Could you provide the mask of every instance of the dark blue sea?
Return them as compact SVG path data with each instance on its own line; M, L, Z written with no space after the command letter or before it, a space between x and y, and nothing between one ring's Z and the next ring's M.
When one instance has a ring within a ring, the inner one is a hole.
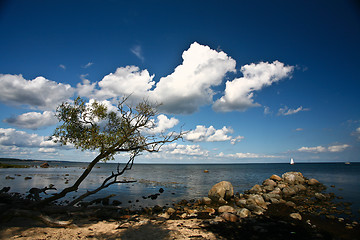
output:
M308 178L315 178L327 186L327 192L333 192L338 196L344 197L342 201L352 202L352 212L359 217L360 201L360 163L352 163L348 165L341 163L301 163L293 165L287 164L213 164L209 165L177 164L136 164L119 179L136 180L136 183L113 185L88 198L88 200L107 196L113 193L117 195L112 198L121 201L123 206L141 207L159 205L170 205L183 199L196 199L206 196L211 187L218 182L225 180L232 183L236 192L244 192L256 184L260 184L273 174L281 175L289 171L298 171ZM32 187L42 188L52 183L59 190L71 185L84 170L86 163L76 163L68 162L54 163L50 162L50 168L44 168L0 169L0 187L11 186L11 192L17 192L25 194ZM80 194L98 187L111 172L116 171L117 163L100 163L83 183L76 194ZM142 198L159 192L160 187L166 190L155 200ZM5 179L7 175L16 179ZM69 195L68 199L71 200L74 195ZM32 177L26 181L24 177ZM208 173L203 172L208 169ZM51 194L52 190L47 192Z

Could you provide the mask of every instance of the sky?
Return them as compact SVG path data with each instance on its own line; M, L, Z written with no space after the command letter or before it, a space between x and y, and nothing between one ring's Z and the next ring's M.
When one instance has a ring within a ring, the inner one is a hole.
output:
M160 152L140 155L135 161L139 163L286 163L292 158L297 162L360 162L360 37L360 4L356 1L279 1L186 1L117 1L113 0L43 1L12 0L0 2L0 157L49 160L90 161L96 156L96 152L81 151L55 144L48 140L59 124L54 114L58 105L80 96L89 101L95 99L112 108L121 97L131 95L130 101L135 104L145 98L162 104L155 120L157 133L182 130L187 132L182 140L163 146ZM118 155L116 161L126 161L127 155Z

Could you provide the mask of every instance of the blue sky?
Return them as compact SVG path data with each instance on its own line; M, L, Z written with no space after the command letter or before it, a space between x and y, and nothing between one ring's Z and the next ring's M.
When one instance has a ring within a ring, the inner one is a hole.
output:
M80 161L90 161L96 154L58 146L47 141L57 124L54 114L56 106L79 95L88 99L96 99L111 106L119 97L132 93L131 101L136 102L145 97L163 103L157 123L157 131L177 131L181 128L189 132L183 140L163 147L161 152L154 154L143 154L136 162L179 163L236 163L259 162L288 162L291 157L300 162L360 161L360 98L358 93L360 85L360 5L355 1L110 1L19 1L1 1L0 8L0 157L7 157ZM118 156L119 161L127 156Z

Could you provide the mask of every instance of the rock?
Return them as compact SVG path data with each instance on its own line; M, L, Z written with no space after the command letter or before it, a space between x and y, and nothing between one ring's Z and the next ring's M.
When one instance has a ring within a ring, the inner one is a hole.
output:
M267 192L270 192L274 190L274 186L268 185L266 187L265 185L263 189Z
M297 172L287 172L282 175L282 177L285 183L287 183L293 185L297 184L301 184L305 183L305 179L302 174L303 173Z
M203 197L201 201L202 203L202 204L206 205L210 205L211 203L211 199L208 197Z
M219 213L223 213L227 212L230 213L234 213L235 211L235 209L234 208L230 206L225 205L220 207L219 206L218 211Z
M327 197L323 194L321 193L315 193L315 198L318 200L326 200Z
M28 180L32 179L32 177L25 177L24 180Z
M234 214L225 212L221 214L220 217L221 217L225 220L231 222L236 222L238 221L238 217Z
M246 199L241 199L237 201L236 200L236 205L240 207L245 207L247 202Z
M278 184L274 181L270 179L266 179L263 183L264 186L272 186L274 189L277 185Z
M161 187L159 190L159 193L163 193L164 191L163 187L162 189Z
M294 190L297 192L300 192L308 190L307 189L304 185L300 184L298 184L294 186Z
M171 208L168 208L167 211L168 214L171 215L175 213L176 212L175 209Z
M168 219L170 218L170 216L166 211L165 213L159 214L158 217Z
M291 218L296 219L301 221L302 220L302 216L298 213L291 213L290 216Z
M49 166L50 165L46 162L43 163L39 166L42 168L48 168Z
M292 196L296 194L296 192L293 188L289 187L286 187L282 189L282 192L286 198L287 197Z
M267 209L267 207L266 202L265 202L263 197L260 195L256 194L254 195L250 195L247 201L248 204L250 204L254 203L262 208Z
M251 194L254 194L262 192L262 189L260 185L257 184L253 186L249 191Z
M310 185L311 186L320 184L321 183L317 180L313 178L312 178L308 180L308 185Z
M227 181L223 181L214 185L210 190L208 194L208 197L212 200L216 202L220 202L218 201L222 199L225 200L229 200L230 198L234 196L234 192L233 187L231 183Z
M274 174L274 175L271 176L270 179L276 181L280 181L283 179L279 176Z
M249 210L247 208L243 208L239 210L235 213L241 218L246 218L251 214Z
M280 195L282 191L281 190L279 187L277 187L271 192L269 193L274 194Z
M291 201L287 201L286 204L287 206L295 208L296 206L296 204L295 203Z
M271 193L265 193L267 194L263 194L263 197L265 201L270 201L270 199L281 199L281 196L279 194Z
M10 176L6 176L5 179L11 179L12 180L16 178Z
M263 214L265 210L259 206L257 205L249 205L246 207L252 211L252 213L253 213L257 215L261 215Z

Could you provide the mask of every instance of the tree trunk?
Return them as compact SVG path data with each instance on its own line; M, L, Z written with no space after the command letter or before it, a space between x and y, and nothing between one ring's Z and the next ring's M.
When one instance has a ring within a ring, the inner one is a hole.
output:
M82 174L73 185L62 190L61 192L54 195L50 197L40 201L37 204L36 202L36 206L43 206L49 203L62 198L66 196L68 193L76 191L81 183L82 183L92 170L95 165L102 159L106 157L111 153L107 152L104 152L106 153L100 153L88 166Z

